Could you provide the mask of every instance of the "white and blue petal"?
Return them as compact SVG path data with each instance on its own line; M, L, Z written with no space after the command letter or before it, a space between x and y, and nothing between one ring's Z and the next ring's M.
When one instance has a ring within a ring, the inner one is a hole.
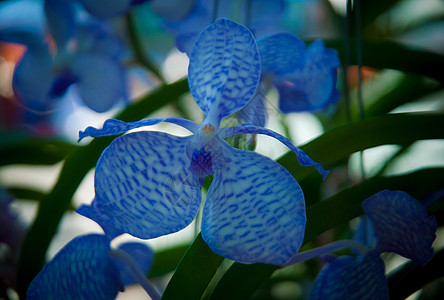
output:
M357 300L371 300L376 299L380 300L389 299L388 292L388 286L385 274L385 267L384 263L377 252L373 251L369 251L365 256L358 257L344 256L336 258L322 269L316 279L313 286L310 299L313 300L340 300L344 299Z
M244 26L227 19L219 19L202 31L197 38L191 51L188 75L190 90L196 102L207 116L211 122L219 124L220 120L243 108L254 95L260 78L261 68L259 53L255 40L251 32Z
M437 222L433 216L428 216L424 206L419 202L406 193L401 191L395 191L383 190L364 201L362 204L364 211L371 221L374 227L377 240L377 244L376 249L380 252L391 251L410 259L419 265L424 265L432 258L433 254L432 244L436 237Z
M303 67L305 60L305 43L294 35L287 33L281 33L277 34L260 37L257 41L260 53L262 66L262 72L266 73L269 72L279 75L286 74Z
M224 143L227 148L224 155L227 159L226 164L221 164L216 168L213 181L207 195L202 214L202 237L213 251L218 254L238 262L247 263L263 263L279 265L284 263L297 253L303 241L306 221L304 197L300 186L287 170L272 160L253 152L236 149Z
M79 136L79 141L88 136L94 137L98 137L121 134L130 130L145 126L149 126L157 124L163 122L167 122L176 124L185 128L193 132L197 131L200 126L195 123L185 119L174 117L169 117L167 118L160 118L146 119L134 122L125 122L120 120L114 119L109 119L104 122L103 128L99 129L92 127L87 127L84 131L80 131Z
M275 132L265 128L249 124L243 124L238 126L234 127L223 128L220 136L224 138L239 134L262 134L270 136L280 141L296 154L297 158L299 162L302 166L314 166L322 176L324 179L328 175L329 171L323 169L322 165L314 161L303 151L299 148L294 145L293 143L283 136Z
M44 267L31 283L27 293L27 299L31 300L38 299L65 299L69 300L82 299L115 299L118 292L123 290L123 286L120 281L119 273L112 262L108 259L107 254L110 250L110 240L103 235L97 234L90 234L75 238L70 242L47 264Z
M201 203L201 197L198 180L188 169L190 165L190 159L187 154L186 146L191 137L178 137L161 132L146 131L127 134L116 138L104 151L98 161L95 174L95 200L93 204L95 210L106 223L114 226L115 230L121 233L128 233L139 238L148 239L175 232L182 229L192 222L196 215Z

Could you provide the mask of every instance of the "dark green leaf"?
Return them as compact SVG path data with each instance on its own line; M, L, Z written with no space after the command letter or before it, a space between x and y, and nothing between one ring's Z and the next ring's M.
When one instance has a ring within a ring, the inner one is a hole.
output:
M444 276L444 249L440 249L434 256L425 266L419 266L410 261L402 265L393 271L388 276L389 292L390 300L405 299L415 292L422 288L426 284L436 279Z
M190 245L182 245L171 248L155 252L153 264L149 273L149 277L156 277L164 275L175 270L180 261L186 252Z
M415 73L430 76L444 84L444 73L441 71L444 66L444 56L440 54L435 53L424 50L418 50L410 49L398 43L387 41L376 41L362 40L362 62L364 66L380 69L394 69L409 73ZM340 39L334 40L325 40L326 47L334 48L338 51L341 61L345 61L344 54L344 41ZM349 59L351 65L356 65L357 61L356 52L351 52ZM356 41L352 39L349 43L355 45Z
M200 299L209 283L223 260L223 257L216 254L211 250L199 234L182 259L178 267L170 281L161 299Z
M430 139L444 139L444 132L441 125L444 124L444 115L434 114L424 114L416 113L414 114L392 114L375 117L355 122L330 130L311 142L301 147L308 155L328 169L339 165L349 158L349 156L355 152L386 144L408 145L417 140ZM287 168L298 181L316 172L314 168L301 167L298 163L295 155L289 152L278 160L280 164Z
M79 146L64 141L51 138L46 139L44 138L38 138L20 134L21 135L16 135L2 136L0 146L0 166L11 164L19 164L42 165L54 164L62 160L72 151Z

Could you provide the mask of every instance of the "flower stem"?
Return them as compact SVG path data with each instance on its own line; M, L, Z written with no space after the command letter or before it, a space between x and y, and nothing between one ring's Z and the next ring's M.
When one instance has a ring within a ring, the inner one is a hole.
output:
M116 257L125 263L130 269L132 273L135 278L145 290L150 297L154 300L159 300L162 298L158 292L151 284L147 279L144 273L140 269L137 264L131 256L124 251L119 249L114 249L109 252L109 255Z
M353 248L357 250L362 254L365 254L369 249L363 244L359 242L352 240L341 240L326 245L297 254L290 259L287 263L283 264L283 266L287 266L302 262L322 255L328 254L335 251L346 248Z

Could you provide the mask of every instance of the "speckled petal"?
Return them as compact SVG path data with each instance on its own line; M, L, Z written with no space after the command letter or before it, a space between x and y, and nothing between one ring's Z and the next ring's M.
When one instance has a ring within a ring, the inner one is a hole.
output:
M97 164L95 176L95 189L96 197L93 205L104 221L112 225L122 233L128 233L134 236L145 239L153 238L178 231L187 226L195 217L200 206L201 200L200 188L197 179L188 169L190 165L190 160L186 152L186 145L191 137L178 137L164 133L151 131L146 131L127 134L117 138L103 152Z
M196 102L206 115L210 115L212 120L219 121L223 118L241 109L254 95L260 78L261 68L259 53L255 40L251 32L244 26L227 19L219 19L202 31L197 38L191 51L188 75L190 90Z
M314 166L322 176L324 179L328 175L329 171L323 169L322 165L314 161L303 151L299 148L295 146L292 142L283 136L275 132L265 128L249 124L245 124L234 127L229 127L223 129L220 135L221 137L226 138L234 135L243 134L262 134L270 136L280 141L296 154L299 162L303 166Z
M229 158L226 163L216 171L213 181L208 192L202 215L202 237L213 251L218 254L238 262L247 263L263 263L279 265L283 264L298 252L303 240L306 222L304 196L299 185L287 170L272 160L256 153L232 148L225 153Z
M323 268L316 279L313 286L310 299L313 300L340 300L344 299L353 300L372 300L376 299L380 300L389 299L387 281L385 275L385 266L383 261L375 251L369 251L365 256L359 257L343 256L335 259Z
M119 272L107 257L107 254L110 250L110 242L108 238L103 235L97 234L90 234L75 238L64 247L42 270L34 279L31 283L27 293L27 299L31 300L38 299L64 299L68 300L87 299L115 299L119 290L123 290L122 284L120 283Z
M304 42L292 34L286 33L280 33L278 34L270 35L259 38L257 41L260 53L262 66L262 72L270 72L279 75L292 72L295 69L303 67L305 58L304 54L305 50L305 46Z
M195 123L185 119L173 117L169 117L167 118L159 118L147 119L134 122L124 122L120 120L114 119L109 119L104 122L103 128L99 129L92 127L87 127L84 131L80 131L79 136L79 141L88 136L94 137L98 137L121 134L130 130L145 126L151 126L163 122L167 122L176 124L185 128L191 131L191 132L195 132L200 126Z
M377 239L377 245L376 249L381 252L390 251L411 259L418 265L424 265L432 258L433 254L432 244L436 237L437 222L433 216L428 216L424 206L419 202L406 193L401 191L395 191L383 190L363 202L362 207L374 226L375 232Z

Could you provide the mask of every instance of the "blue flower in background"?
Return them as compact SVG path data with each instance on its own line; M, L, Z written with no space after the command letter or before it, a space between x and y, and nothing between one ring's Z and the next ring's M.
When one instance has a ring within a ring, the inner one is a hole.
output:
M80 134L80 139L89 136L96 137L123 133L134 128L165 122L175 123L189 130L193 134L184 138L153 131L134 132L116 138L102 154L97 164L95 176L95 198L91 206L80 206L78 212L95 220L105 228L110 228L107 233L113 236L123 233L146 239L160 236L181 230L193 221L201 205L200 187L206 175L214 175L202 212L202 237L214 252L236 261L246 263L260 262L279 265L289 260L299 249L303 240L306 220L304 198L301 188L289 172L275 161L253 152L236 149L227 144L224 139L235 135L247 133L268 135L277 139L287 146L296 154L302 166L315 166L324 178L329 173L283 136L262 127L246 123L235 127L219 128L221 120L242 109L255 94L261 75L260 57L254 36L246 27L227 19L219 19L200 33L191 51L188 77L191 94L206 116L201 125L179 118L151 119L130 123L114 120L107 120L102 129L88 128Z
M153 252L148 246L140 243L126 243L121 245L118 250L112 250L110 246L110 240L107 236L100 234L90 234L77 237L68 243L41 271L34 279L27 290L27 299L115 299L119 291L123 291L125 286L136 282L140 278L135 278L134 274L140 272L146 273L152 264ZM137 267L133 264L137 260ZM135 272L134 267L139 268Z
M434 216L428 216L424 205L419 202L406 193L401 191L395 191L383 190L364 201L362 205L365 212L374 228L374 232L376 239L376 244L375 248L379 253L386 252L393 252L412 260L419 265L424 265L433 257L433 249L431 246L436 237L437 222Z
M346 256L342 256L337 258L333 258L320 272L312 288L312 292L310 296L310 300L323 300L358 299L362 300L366 299L371 300L376 299L380 300L389 299L388 294L388 288L387 281L385 277L385 264L376 251L369 251L363 256L358 257Z
M4 22L0 29L0 40L22 44L27 47L27 51L19 62L14 73L13 85L16 96L21 100L27 108L36 111L51 111L55 102L62 97L70 86L75 85L79 94L86 105L98 112L104 112L120 101L127 101L126 78L121 59L123 52L123 46L117 37L104 23L87 18L79 22L76 7L69 1L46 0L44 4L44 11L48 27L53 43L48 41L47 32L44 28L31 27L25 17L20 14L22 7L31 4L25 1L11 4L17 11L16 17L18 21L12 25ZM43 9L36 7L36 13L43 13Z
M432 244L436 236L435 232L437 227L436 221L433 216L428 216L424 206L405 192L384 190L363 201L362 205L366 214L357 231L356 236L357 240L361 241L372 249L360 256L356 257L347 256L330 259L329 263L320 272L314 284L311 295L311 299L389 299L384 263L379 255L384 252L394 252L407 258L420 265L425 265L433 256Z
M336 50L325 48L322 40L316 40L306 47L303 41L291 34L287 33L281 33L270 35L259 38L257 42L261 56L261 60L263 68L263 77L262 81L265 91L270 84L275 86L279 93L279 108L283 113L310 111L318 111L339 100L339 94L336 88L337 70L340 65Z
M279 24L279 18L286 6L285 1L280 0L276 1L259 0L245 1L217 1L217 7L215 7L215 0L197 0L175 1L154 0L150 2L150 6L154 12L165 19L165 26L176 35L176 47L181 51L189 55L194 42L201 30L203 29L217 18L225 17L235 19L246 25L256 36L275 33L281 31ZM172 5L178 9L171 10Z

